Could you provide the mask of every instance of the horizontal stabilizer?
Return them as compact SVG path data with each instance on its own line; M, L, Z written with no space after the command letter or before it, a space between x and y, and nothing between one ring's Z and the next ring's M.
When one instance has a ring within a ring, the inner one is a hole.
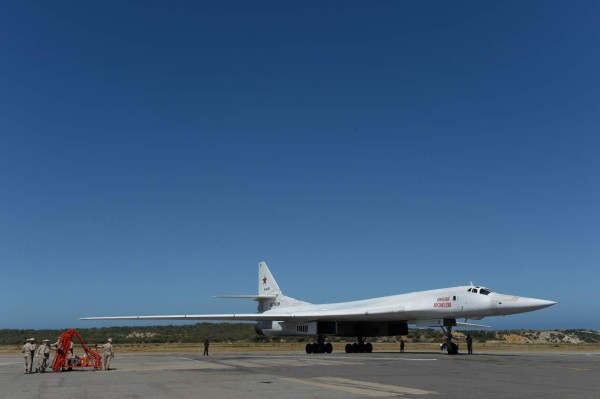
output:
M217 298L227 298L246 299L258 300L265 299L275 299L277 295L218 295L212 297Z

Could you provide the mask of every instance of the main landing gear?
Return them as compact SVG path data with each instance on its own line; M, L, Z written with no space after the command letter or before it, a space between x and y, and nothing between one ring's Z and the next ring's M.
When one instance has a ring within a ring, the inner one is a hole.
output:
M372 353L373 349L373 347L371 343L365 343L362 337L358 336L360 337L357 337L357 343L350 344L350 343L346 344L345 348L345 352L348 353Z
M305 350L307 354L318 353L332 353L333 348L331 343L324 343L325 339L323 335L319 335L317 339L317 343L307 343L305 349Z

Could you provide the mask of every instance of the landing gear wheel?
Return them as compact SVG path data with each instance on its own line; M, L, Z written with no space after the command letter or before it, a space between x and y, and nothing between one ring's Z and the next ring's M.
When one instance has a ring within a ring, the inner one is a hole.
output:
M317 342L311 343L306 343L305 350L307 354L328 353L332 353L333 349L333 344L325 342L325 336L319 335L317 338Z
M370 343L366 343L363 337L362 336L358 336L357 338L357 342L356 342L352 344L346 344L345 349L346 353L372 353L373 349L373 345Z
M459 354L458 347L458 345L454 343L451 343L450 348L448 351L448 354L453 354L451 355Z
M312 354L313 352L312 348L312 344L311 343L307 343L305 347L305 350L307 354Z
M312 353L315 353L313 354L319 353L319 347L318 343L313 343L312 346Z
M453 324L449 324L448 326L447 324L447 330L445 330L443 326L441 327L444 332L446 336L446 341L445 343L448 356L449 355L457 355L459 354L458 349L458 345L452 342L452 330Z

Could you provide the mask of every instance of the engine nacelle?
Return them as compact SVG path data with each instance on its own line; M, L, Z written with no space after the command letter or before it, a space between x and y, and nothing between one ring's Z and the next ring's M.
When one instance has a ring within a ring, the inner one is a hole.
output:
M277 336L282 335L284 328L283 326L284 322L278 321L261 321L256 323L255 328L256 333L260 335L269 336Z
M406 322L351 322L315 321L309 322L275 321L260 321L255 326L255 330L258 334L268 336L313 336L317 335L346 336L356 337L359 336L365 337L380 336L400 336L408 334L408 326Z
M255 330L257 334L267 336L313 336L318 334L318 329L317 322L310 322L304 323L300 322L268 321L261 321L255 324Z

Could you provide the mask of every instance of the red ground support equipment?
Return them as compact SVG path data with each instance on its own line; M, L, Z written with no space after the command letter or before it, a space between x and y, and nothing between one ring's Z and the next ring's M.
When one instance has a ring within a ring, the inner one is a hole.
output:
M87 367L92 367L96 370L100 370L102 366L101 356L95 351L87 347L81 336L79 334L74 328L61 334L57 342L56 351L52 364L52 369L56 372L67 369ZM71 344L76 338L86 354L83 356L78 356L70 357L69 351Z

